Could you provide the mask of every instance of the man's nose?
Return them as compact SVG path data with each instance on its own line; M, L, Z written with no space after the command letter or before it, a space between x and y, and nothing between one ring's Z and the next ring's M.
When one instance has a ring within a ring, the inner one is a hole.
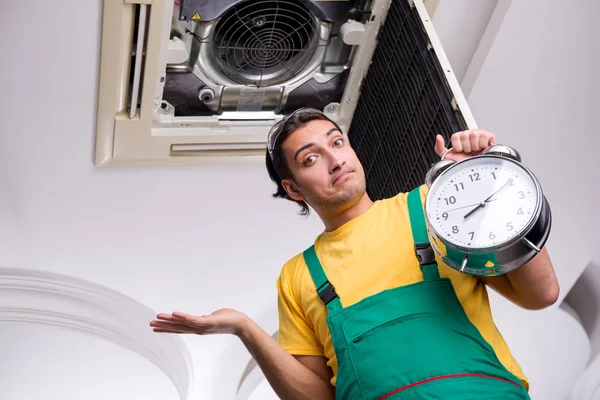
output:
M333 173L337 171L342 168L345 164L345 163L342 158L338 156L334 153L331 153L329 159L330 157L330 173Z

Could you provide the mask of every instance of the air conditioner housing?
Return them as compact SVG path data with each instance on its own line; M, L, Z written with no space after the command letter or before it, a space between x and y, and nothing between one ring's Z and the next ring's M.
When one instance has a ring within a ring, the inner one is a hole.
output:
M174 165L262 162L265 156L265 141L269 128L285 115L300 107L309 106L322 110L340 125L346 135L351 124L361 91L391 0L334 0L104 0L95 164L99 167ZM424 21L429 22L422 0L409 1L417 4ZM440 48L439 43L435 37L431 44Z

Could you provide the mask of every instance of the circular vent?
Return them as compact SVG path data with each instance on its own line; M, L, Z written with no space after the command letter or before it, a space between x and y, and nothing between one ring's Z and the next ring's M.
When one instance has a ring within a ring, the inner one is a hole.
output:
M304 69L314 54L318 40L317 20L313 13L302 4L289 1L261 1L251 0L239 3L223 15L216 28L213 45L217 63L220 68L229 78L237 83L259 87L280 84L292 78Z

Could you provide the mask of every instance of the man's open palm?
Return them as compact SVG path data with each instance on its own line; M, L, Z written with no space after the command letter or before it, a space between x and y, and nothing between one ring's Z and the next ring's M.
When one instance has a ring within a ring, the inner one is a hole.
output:
M179 312L175 312L171 314L162 313L157 315L157 319L150 322L154 332L185 334L196 334L200 335L213 334L238 334L243 324L247 319L246 315L238 311L231 309L222 309L216 311L209 315L201 316L194 316Z

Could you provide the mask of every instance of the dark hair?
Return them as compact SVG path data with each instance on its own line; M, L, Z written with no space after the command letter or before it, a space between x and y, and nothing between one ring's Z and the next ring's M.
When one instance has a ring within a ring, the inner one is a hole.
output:
M272 137L272 143L268 143L266 155L266 166L270 177L277 187L277 191L273 193L273 197L278 198L283 198L297 203L301 208L299 215L309 215L309 208L307 202L293 200L287 193L283 187L282 182L283 179L294 179L282 149L284 142L290 135L310 122L316 120L323 120L331 122L340 132L342 132L339 126L333 121L320 111L315 109L299 109L289 115L274 125L270 132L279 131Z

